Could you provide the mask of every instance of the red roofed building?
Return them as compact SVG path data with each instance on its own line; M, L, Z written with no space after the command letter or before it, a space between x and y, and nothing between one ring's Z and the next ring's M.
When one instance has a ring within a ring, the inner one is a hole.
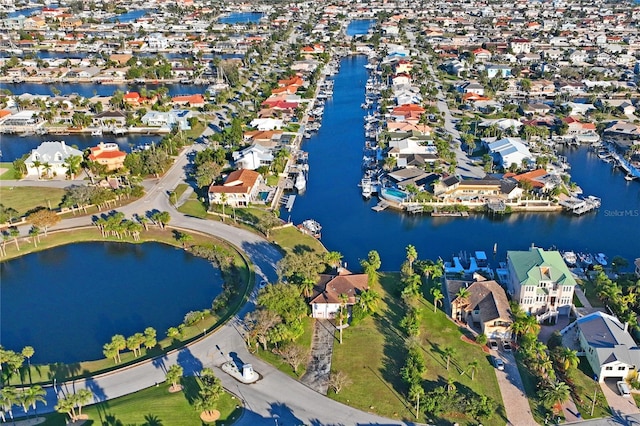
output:
M210 185L208 192L209 204L223 204L223 197L226 197L225 204L233 207L247 207L252 202L256 201L258 197L260 187L264 184L264 180L261 174L251 170L242 169L231 172L227 177L223 185Z
M294 76L294 77L287 79L279 80L278 82L278 87L295 86L299 87L304 84L304 80L298 76Z
M563 119L563 120L568 126L567 131L567 135L589 135L596 134L596 128L595 124L590 122L584 123L580 121L574 117L570 116Z
M534 189L540 190L544 189L547 185L544 178L548 176L547 170L543 169L538 169L531 171L516 175L517 174L511 173L506 173L503 178L512 178L517 181L521 182L525 181L530 183Z
M339 295L343 294L347 296L346 305L351 306L357 303L362 292L369 289L368 284L368 278L367 274L353 274L345 269L341 269L337 275L322 274L314 289L310 304L312 308L312 318L334 318L339 310L342 302Z
M172 103L175 105L188 105L191 107L202 107L205 105L205 101L204 97L200 94L192 94L194 95L176 96L172 98Z
M419 105L415 104L403 104L394 108L393 111L395 113L416 112L420 114L424 113L425 111L426 110Z
M118 144L112 143L107 143L101 142L95 147L90 148L89 160L93 161L106 166L107 170L110 171L116 170L124 167L124 162L126 157L126 153L119 150Z
M289 110L294 111L298 106L298 102L289 102L281 99L277 99L267 98L262 104L262 106L266 106L273 109L280 110Z

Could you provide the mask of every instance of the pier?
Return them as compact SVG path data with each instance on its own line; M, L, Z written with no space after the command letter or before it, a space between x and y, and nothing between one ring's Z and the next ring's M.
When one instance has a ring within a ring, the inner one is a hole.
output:
M583 199L575 197L566 197L560 200L559 203L565 210L570 212L576 215L581 215L590 211L597 209L601 206L601 202L600 198L593 196L589 196Z

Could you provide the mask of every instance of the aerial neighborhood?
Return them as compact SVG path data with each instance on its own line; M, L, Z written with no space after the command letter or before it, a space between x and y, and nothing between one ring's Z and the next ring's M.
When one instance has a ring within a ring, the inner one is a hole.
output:
M0 334L0 421L18 424L233 424L380 424L515 425L640 422L640 243L640 3L629 1L437 1L237 2L193 0L170 1L0 1L0 275L3 294Z

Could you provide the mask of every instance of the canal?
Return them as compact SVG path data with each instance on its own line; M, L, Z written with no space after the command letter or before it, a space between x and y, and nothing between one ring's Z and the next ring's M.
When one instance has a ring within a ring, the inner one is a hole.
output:
M369 250L378 250L383 262L382 270L398 270L405 257L405 247L411 243L416 247L421 258L449 260L453 254L465 251L483 250L491 254L495 243L498 248L495 261L505 260L507 250L524 250L533 244L545 248L556 247L561 250L571 250L589 252L603 252L610 257L620 255L631 261L640 255L640 183L624 181L622 173L612 170L610 165L601 161L584 147L563 152L572 166L572 179L583 188L585 194L602 197L602 206L599 211L577 217L562 213L520 213L496 218L481 214L473 214L468 218L432 218L426 215L413 216L390 210L377 213L371 210L378 200L363 200L358 185L362 175L361 165L364 143L363 118L364 113L360 106L364 99L364 89L367 77L365 56L343 58L339 74L335 78L334 97L326 103L322 127L317 135L306 141L302 148L309 153L310 169L306 192L297 198L292 213L282 212L282 217L297 223L312 217L322 225L322 241L328 249L341 252L351 270L359 270L359 260L366 257Z

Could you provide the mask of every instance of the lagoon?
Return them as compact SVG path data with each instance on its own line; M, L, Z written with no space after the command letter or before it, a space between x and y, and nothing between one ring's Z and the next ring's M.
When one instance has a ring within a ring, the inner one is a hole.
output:
M263 16L263 13L257 12L238 12L236 13L231 13L218 19L218 22L225 24L243 24L248 23L257 24Z
M346 30L346 35L351 36L355 36L367 34L368 30L376 23L376 19L360 19L358 20L352 20L349 24Z
M130 85L124 84L106 84L84 83L58 83L52 84L30 83L22 82L24 83L3 83L2 88L11 91L12 94L18 96L27 93L34 95L40 95L55 96L54 89L58 90L60 95L65 96L76 94L88 98L95 96L112 96L117 89L122 92L139 91L144 87L149 91L156 90L163 86L167 88L169 96L173 96L197 94L203 94L207 87L206 85L160 84L134 84Z
M219 270L206 261L177 248L158 243L131 244L94 242L63 246L0 263L1 290L0 309L0 343L4 348L19 351L27 344L35 348L34 363L64 362L69 363L103 358L102 347L114 334L122 334L126 337L150 327L157 329L158 339L164 338L167 328L180 324L188 311L210 308L213 298L222 291L222 278Z
M519 213L497 218L482 214L471 214L469 218L435 218L425 215L412 216L388 209L378 213L371 210L378 199L363 200L358 185L362 176L361 165L364 145L363 112L360 106L364 99L367 76L365 56L343 58L339 74L335 78L334 97L326 102L322 126L318 134L305 141L302 148L309 153L310 172L305 193L298 196L292 212L283 211L280 216L298 223L310 218L317 220L322 226L322 241L327 249L341 252L349 268L355 271L359 270L359 260L365 258L369 250L378 250L383 263L382 270L398 270L405 257L405 247L411 243L416 247L420 258L443 259L448 260L462 250L467 251L483 250L490 254L496 242L499 248L493 262L506 260L506 250L526 250L532 243L544 248L556 247L563 250L603 252L610 257L621 255L631 262L640 255L640 182L626 182L622 172L612 170L611 165L601 161L585 147L563 151L572 167L572 179L583 188L585 195L594 195L602 198L602 206L599 211L577 217L562 213Z

